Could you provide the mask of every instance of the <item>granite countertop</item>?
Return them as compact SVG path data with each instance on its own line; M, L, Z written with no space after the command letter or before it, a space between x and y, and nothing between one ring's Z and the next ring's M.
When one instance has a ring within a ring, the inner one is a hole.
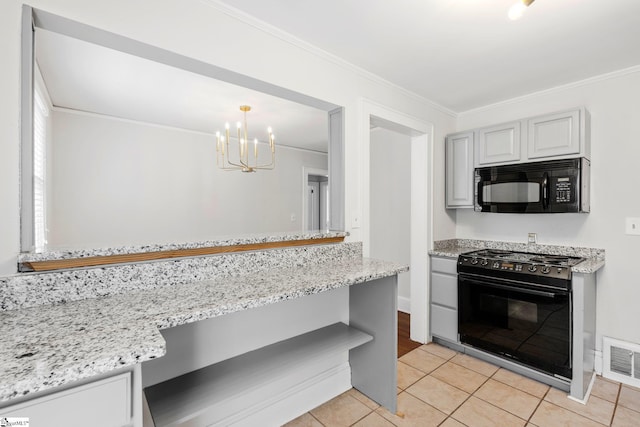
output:
M120 295L0 312L0 335L3 341L0 351L0 402L5 403L11 399L62 385L163 356L165 352L165 342L159 330L244 310L394 275L408 270L407 266L394 263L363 258L354 258L300 267L273 269L265 273L223 278L135 291Z
M452 239L434 242L434 249L429 251L429 255L453 258L457 258L460 254L486 248L509 250L525 252L572 256L583 257L585 260L571 268L572 272L589 274L594 273L604 266L605 262L605 251L602 249L578 247L534 244L480 240L464 239Z

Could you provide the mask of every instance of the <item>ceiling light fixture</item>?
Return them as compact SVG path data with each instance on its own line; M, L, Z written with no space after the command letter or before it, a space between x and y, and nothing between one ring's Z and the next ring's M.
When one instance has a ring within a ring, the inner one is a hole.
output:
M244 114L244 118L243 122L237 122L237 134L238 156L231 156L230 144L230 126L228 122L225 125L225 135L221 135L219 131L216 134L216 161L219 168L225 170L239 170L243 172L255 172L258 170L269 170L274 168L275 164L275 138L270 126L267 130L268 138L269 150L271 154L271 162L260 164L258 157L258 141L256 137L253 142L253 156L249 155L248 129L246 116L251 107L247 105L241 105L240 109ZM252 156L252 161L249 160Z
M528 7L536 0L519 0L509 9L508 16L511 20L516 20L520 18Z

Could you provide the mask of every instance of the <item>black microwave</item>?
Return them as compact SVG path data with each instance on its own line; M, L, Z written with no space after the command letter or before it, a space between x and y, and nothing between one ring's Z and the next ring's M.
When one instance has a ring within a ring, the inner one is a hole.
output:
M548 213L589 212L590 208L590 161L584 158L558 160L509 165L494 166L475 169L475 210L483 212L508 213Z

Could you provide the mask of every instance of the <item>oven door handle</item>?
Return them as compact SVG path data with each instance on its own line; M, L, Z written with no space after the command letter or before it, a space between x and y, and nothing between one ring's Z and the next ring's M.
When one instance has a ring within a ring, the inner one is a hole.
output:
M549 292L531 289L526 288L503 285L491 283L483 283L483 285L500 289L520 292L549 298L554 298L561 294L553 292Z

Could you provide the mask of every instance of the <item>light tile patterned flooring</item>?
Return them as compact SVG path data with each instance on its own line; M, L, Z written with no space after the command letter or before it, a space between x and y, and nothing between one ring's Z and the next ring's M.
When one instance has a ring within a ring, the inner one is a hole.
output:
M561 426L640 426L640 389L597 377L588 403L583 405L567 398L566 393L485 362L435 344L426 344L401 357L398 364L398 413L394 415L354 389L352 389L285 425L289 427L355 426L378 427L411 426L475 427L498 426L556 427Z

